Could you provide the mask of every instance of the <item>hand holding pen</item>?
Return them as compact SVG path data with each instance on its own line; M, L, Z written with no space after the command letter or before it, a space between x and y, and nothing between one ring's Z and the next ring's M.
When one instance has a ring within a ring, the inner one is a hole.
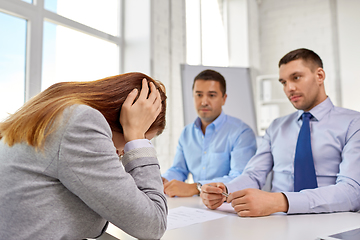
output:
M201 191L200 196L201 197L203 202L207 207L211 209L215 209L222 205L223 201L224 202L228 196L226 187L223 183L219 182L217 183L213 183L205 184L201 187Z
M227 198L228 196L229 198L229 194L225 192L220 193Z

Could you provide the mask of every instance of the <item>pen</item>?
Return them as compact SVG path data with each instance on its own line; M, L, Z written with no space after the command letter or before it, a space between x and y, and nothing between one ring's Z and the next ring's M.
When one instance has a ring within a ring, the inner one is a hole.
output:
M220 193L226 197L230 196L229 195L228 193L224 192Z
M220 193L226 197L230 196L229 195L228 193L224 192ZM215 186L208 184L208 186L215 187Z

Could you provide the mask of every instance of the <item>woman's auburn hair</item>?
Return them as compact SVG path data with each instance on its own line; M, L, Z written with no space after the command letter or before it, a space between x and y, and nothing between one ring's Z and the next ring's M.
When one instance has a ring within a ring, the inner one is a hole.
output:
M166 101L165 87L161 82L157 81L142 73L136 72L132 72L109 77L95 81L79 82L62 82L56 83L32 98L13 114L0 123L0 139L3 139L6 144L12 146L16 143L24 142L36 148L42 148L46 138L49 134L56 130L58 122L59 116L63 113L64 109L75 104L82 104L87 105L101 112L110 126L112 131L123 133L123 130L119 120L121 108L127 96L135 88L139 89L137 99L141 89L143 79L146 78L148 82L153 82L160 93L161 97L162 108L160 113L148 131L157 130L157 135L161 134L165 127Z

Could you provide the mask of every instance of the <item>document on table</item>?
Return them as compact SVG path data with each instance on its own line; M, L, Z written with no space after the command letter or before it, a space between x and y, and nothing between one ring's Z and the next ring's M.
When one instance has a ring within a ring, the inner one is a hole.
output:
M169 213L167 219L167 230L184 227L190 225L204 222L217 219L228 216L223 214L222 214L203 209L193 208L181 206L181 207L174 208L169 210Z
M221 206L216 209L217 210L230 213L234 213L237 214L237 213L231 205L231 203L223 203Z

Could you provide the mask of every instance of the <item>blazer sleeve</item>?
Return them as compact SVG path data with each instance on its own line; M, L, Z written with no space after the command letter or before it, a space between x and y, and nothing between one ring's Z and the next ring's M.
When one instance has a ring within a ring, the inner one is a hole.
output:
M133 149L125 154L121 163L113 145L111 129L102 114L96 110L84 105L80 105L74 109L69 119L61 141L59 154L58 175L61 182L95 212L121 229L136 238L159 239L166 230L167 205L160 174L159 165L154 147L148 147Z

